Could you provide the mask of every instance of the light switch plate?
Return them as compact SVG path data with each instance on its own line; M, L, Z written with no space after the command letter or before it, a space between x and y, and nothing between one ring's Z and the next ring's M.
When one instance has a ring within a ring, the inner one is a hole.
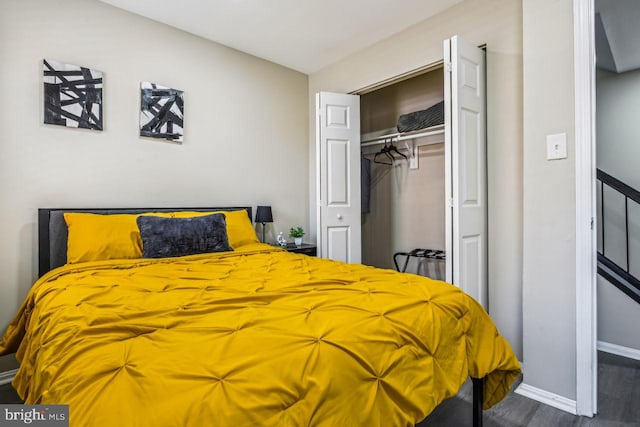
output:
M567 158L567 150L566 133L547 135L546 139L547 143L547 160L552 160L563 159Z

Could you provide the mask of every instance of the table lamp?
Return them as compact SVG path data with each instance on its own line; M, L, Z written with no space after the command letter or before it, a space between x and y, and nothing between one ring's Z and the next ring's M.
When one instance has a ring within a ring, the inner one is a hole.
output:
M273 221L271 206L257 206L255 221L257 223L262 223L262 242L265 243L265 231L266 223L272 223Z

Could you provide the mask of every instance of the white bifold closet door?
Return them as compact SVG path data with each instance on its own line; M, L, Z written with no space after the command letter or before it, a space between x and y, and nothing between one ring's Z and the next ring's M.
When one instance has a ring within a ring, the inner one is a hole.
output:
M444 41L445 75L445 164L446 181L445 195L448 199L446 205L446 281L459 287L487 308L488 293L487 288L488 277L487 234L487 187L486 146L486 84L485 55L484 51L455 36Z
M445 172L446 222L445 226L446 244L446 280L462 289L487 308L487 208L485 52L455 36L444 41L445 75ZM316 148L317 238L319 256L354 263L361 263L360 135L359 96L321 92L316 95ZM424 217L428 221L428 211Z
M361 216L360 157L360 96L324 92L316 94L316 125L317 139L316 146L317 194L318 256L353 263L361 263Z

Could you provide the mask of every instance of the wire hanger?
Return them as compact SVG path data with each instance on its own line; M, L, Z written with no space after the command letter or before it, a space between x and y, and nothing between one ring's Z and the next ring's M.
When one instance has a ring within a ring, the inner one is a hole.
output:
M394 152L401 156L406 160L408 160L407 156L402 153L397 149L393 143L393 141L392 139L389 147L390 151Z
M387 165L393 165L394 157L389 153L389 149L387 144L387 140L385 137L384 144L384 145L382 149L374 155L374 163L382 164ZM378 156L383 156L382 160L378 160Z
M397 160L392 153L396 153L406 160L408 160L407 156L400 152L397 148L393 143L393 138L390 138L388 142L386 138L385 139L384 146L379 152L375 154L374 158L374 162L380 164L389 165L393 165L394 161ZM378 157L383 155L382 160L378 160Z

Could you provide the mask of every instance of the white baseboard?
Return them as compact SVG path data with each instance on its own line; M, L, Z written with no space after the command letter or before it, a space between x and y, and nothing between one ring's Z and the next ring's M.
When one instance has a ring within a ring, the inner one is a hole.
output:
M522 383L518 387L514 392L518 394L569 413L573 415L577 415L577 404L575 400L572 400L556 394Z
M597 341L597 349L604 352L609 353L628 358L636 360L640 360L640 350L622 346L614 344L601 341Z
M19 369L13 369L13 370L2 372L0 372L0 385L2 385L10 383L13 379L18 370Z

